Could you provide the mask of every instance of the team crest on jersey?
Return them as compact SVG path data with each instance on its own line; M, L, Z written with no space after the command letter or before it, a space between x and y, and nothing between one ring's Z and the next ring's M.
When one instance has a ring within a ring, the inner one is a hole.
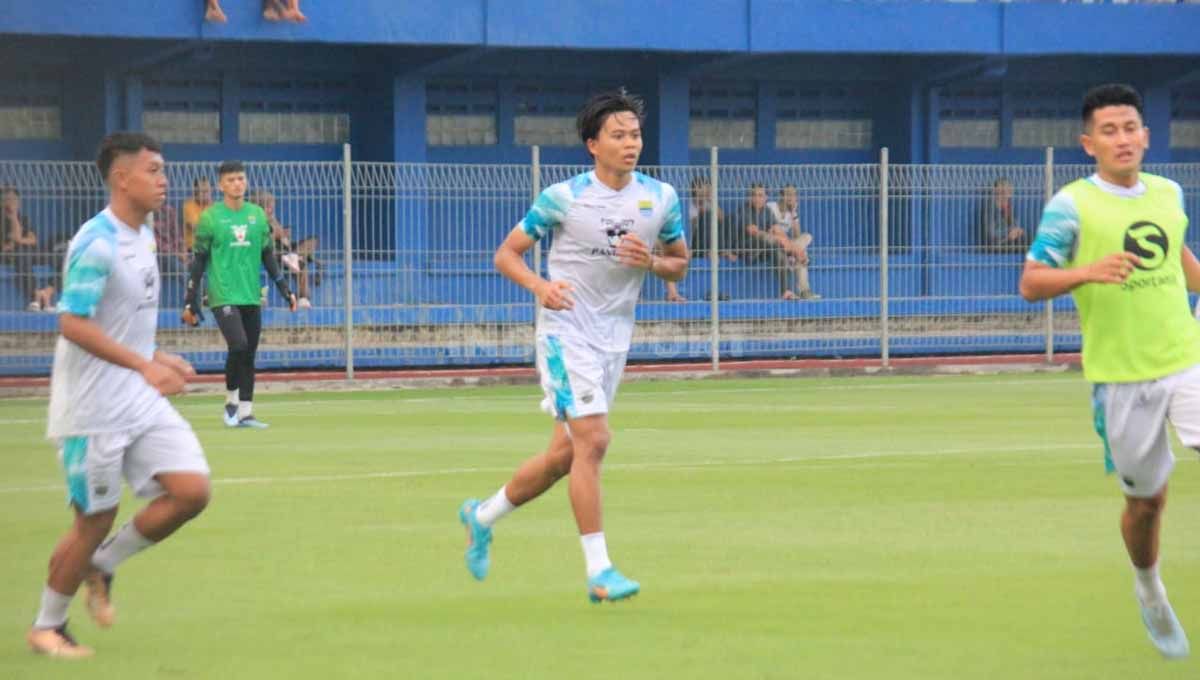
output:
M594 256L602 255L615 256L617 248L626 234L631 233L636 221L632 219L621 219L602 217L600 221L600 226L604 232L608 247L593 247L590 254Z
M649 217L653 213L653 205L652 200L644 199L638 201L638 209L641 215Z
M247 225L233 225L231 229L236 242L231 245L238 246L246 246L251 245L246 241L248 229Z
M250 215L249 217L248 215L248 221L250 225L256 224L256 218L254 215Z
M622 226L610 226L605 229L605 231L608 243L611 247L615 248L620 244L622 237L629 231Z
M144 286L144 295L143 300L139 305L139 309L149 307L155 305L155 289L157 281L157 266L149 266L140 268L140 274L141 274Z

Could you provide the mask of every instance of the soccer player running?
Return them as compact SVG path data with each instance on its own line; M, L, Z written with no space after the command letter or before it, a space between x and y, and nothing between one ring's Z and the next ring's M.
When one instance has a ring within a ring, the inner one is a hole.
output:
M160 145L144 134L119 132L103 139L96 163L111 193L108 206L81 227L69 245L64 266L64 290L58 307L60 330L52 371L48 435L58 445L75 522L53 551L37 617L26 639L34 652L59 657L87 657L93 650L77 643L67 631L67 610L81 582L87 582L87 610L102 628L113 624L116 612L110 597L114 568L132 555L166 538L205 508L209 499L209 468L195 433L164 396L181 392L194 370L183 358L155 349L160 282L152 232L145 224L147 215L164 204L167 185ZM138 496L154 498L133 519L104 541L116 517L123 478Z
M642 148L643 101L623 90L592 96L577 116L577 129L595 164L594 170L546 188L496 251L494 264L503 275L532 292L540 303L536 342L537 365L545 397L541 407L556 419L547 449L524 462L505 486L483 502L469 498L459 509L460 520L467 528L466 566L476 579L483 580L489 571L493 523L546 491L564 476L570 475L568 491L586 559L588 597L594 602L620 600L636 594L641 587L611 566L602 524L600 469L611 439L607 416L620 382L632 336L636 301L647 271L671 282L683 279L689 263L678 198L673 187L634 171ZM522 258L535 242L553 232L553 243L548 258L549 281L530 269ZM660 242L663 254L653 255L650 243Z
M1104 444L1106 469L1115 472L1126 502L1119 526L1135 572L1134 590L1150 640L1166 658L1187 656L1190 643L1169 603L1158 567L1159 535L1174 458L1165 425L1169 421L1186 447L1200 447L1200 327L1189 311L1187 291L1200 291L1200 263L1183 241L1188 224L1181 187L1173 181L1139 171L1150 135L1142 120L1142 100L1136 91L1125 85L1110 84L1093 88L1083 98L1081 146L1096 162L1095 174L1067 185L1047 203L1020 281L1021 296L1033 302L1071 292L1078 308L1083 339L1083 371L1093 388L1094 425Z
M184 322L194 326L203 319L199 299L200 279L207 270L208 287L208 303L228 347L225 374L227 392L223 419L226 426L263 429L269 426L253 416L252 405L255 382L255 358L261 332L261 307L263 294L259 284L261 268L265 266L269 276L293 312L297 310L297 300L279 269L273 250L268 220L261 206L245 201L247 183L244 165L239 161L225 161L218 168L218 183L224 199L208 207L202 214L195 235L194 254L183 314Z

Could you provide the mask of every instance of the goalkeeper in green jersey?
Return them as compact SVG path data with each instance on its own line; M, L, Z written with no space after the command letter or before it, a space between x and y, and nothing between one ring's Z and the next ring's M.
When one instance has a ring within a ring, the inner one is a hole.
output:
M208 304L228 345L225 373L227 393L224 411L224 423L229 427L266 428L267 424L253 417L252 405L255 379L255 357L261 331L261 309L260 268L264 267L293 312L297 309L297 300L280 271L273 251L268 220L261 207L245 201L247 183L244 165L239 161L224 161L218 169L218 183L224 199L208 207L202 214L195 234L194 255L183 314L184 322L196 326L202 318L199 295L201 277L207 272Z

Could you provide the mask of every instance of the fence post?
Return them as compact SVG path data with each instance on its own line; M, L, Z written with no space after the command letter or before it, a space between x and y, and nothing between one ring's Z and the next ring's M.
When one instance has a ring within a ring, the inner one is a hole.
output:
M719 369L720 358L719 299L719 259L718 240L719 236L718 223L718 177L719 173L718 158L718 147L714 146L710 150L710 207L712 218L710 222L709 248L710 270L710 306L711 326L710 330L711 360L711 370L716 373Z
M881 363L883 368L890 368L889 292L889 271L888 267L889 233L889 218L888 205L890 188L889 183L890 176L889 153L888 146L880 149L879 233L880 247L880 335Z
M344 268L343 283L344 312L345 368L345 376L347 380L354 380L353 337L353 315L352 232L352 197L351 184L352 180L351 147L348 143L343 145L343 196L343 264Z
M531 204L537 201L542 189L541 182L540 153L540 146L534 144L531 148ZM532 251L533 271L541 277L541 266L542 252L541 239L534 243ZM540 314L540 303L534 295L533 304L533 322L535 349L536 352L536 338L538 322Z
M1047 363L1052 363L1054 359L1054 323L1053 298L1045 300L1045 359ZM1052 146L1048 146L1045 150L1044 191L1044 205L1050 201L1054 193L1054 150Z

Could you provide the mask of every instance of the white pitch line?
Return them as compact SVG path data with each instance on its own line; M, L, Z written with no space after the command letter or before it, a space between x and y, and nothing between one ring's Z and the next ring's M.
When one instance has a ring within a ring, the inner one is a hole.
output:
M919 382L896 382L868 383L857 378L848 378L841 384L810 385L800 382L784 387L699 388L644 392L631 389L621 393L621 401L642 398L658 398L664 396L722 394L743 394L775 392L785 389L799 393L815 391L891 390L895 389L993 386L1064 385L1087 385L1081 378L1063 378L1000 380L959 380L970 376L950 375L935 375ZM530 394L500 395L476 394L462 394L460 389L446 389L447 394L436 396L407 397L402 394L395 394L389 401L411 404L475 401L524 401L535 398L540 392L536 385L525 385ZM258 403L258 408L272 410L300 405L335 405L360 406L364 403L379 403L378 396L386 391L372 390L359 392L371 397L364 399L314 399L300 400L282 399L278 401L265 400ZM0 423L23 424L42 422L42 419L19 419ZM176 404L181 410L202 409L202 404ZM749 378L746 380L784 380L788 378ZM796 381L813 381L826 379L801 377ZM491 386L477 388L488 390Z
M950 382L962 376L930 376L928 381L919 382L822 385L805 385L801 383L785 387L759 387L674 390L644 392L638 391L625 391L620 394L620 402L632 399L682 395L697 396L712 394L737 394L775 392L785 389L799 393L818 391L882 390L935 387L941 388L952 387L1051 385L1074 385L1087 386L1082 379L1006 380L985 380ZM540 392L536 385L528 385L529 394L506 395L450 394L443 396L407 397L400 394L393 397L390 401L412 404L472 401L524 401L535 398ZM295 405L329 405L344 404L350 406L380 402L375 396L383 393L379 391L362 392L373 396L369 399L320 399L265 401L258 404L257 408L282 408ZM847 383L853 383L856 379L847 379ZM185 408L195 408L199 405L189 405Z
M720 467L736 467L834 461L856 461L870 459L909 457L925 458L943 456L1075 450L1098 450L1096 445L1069 444L1059 445L1033 444L1025 446L986 447L914 451L873 451L854 453L739 460L713 460L680 462L624 463L606 464L605 468L630 470L651 469L710 469ZM295 476L218 478L213 480L214 484L223 485L352 481L423 477L448 476L467 474L511 472L513 466L500 467L463 467L416 471L391 471L326 475L301 475ZM18 487L0 487L0 494L63 490L62 484Z

